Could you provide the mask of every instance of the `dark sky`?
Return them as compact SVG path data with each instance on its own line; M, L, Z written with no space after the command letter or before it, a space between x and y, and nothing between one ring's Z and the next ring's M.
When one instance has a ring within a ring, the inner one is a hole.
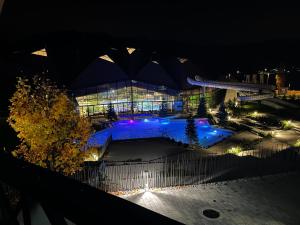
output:
M162 3L162 1L154 1L150 3L129 2L125 3L114 1L110 3L100 3L96 1L38 1L34 4L30 4L30 1L20 1L6 0L1 18L2 39L11 42L42 33L63 30L70 30L106 33L116 37L126 37L143 38L153 40L165 40L198 45L219 44L241 44L266 41L265 40L300 38L300 17L299 8L285 5L267 5L255 4L238 7L233 5L223 5L208 6L184 1L172 3ZM202 1L193 1L200 3Z
M170 51L171 55L187 57L196 64L209 76L220 75L239 69L243 71L255 71L267 67L279 66L281 62L300 66L300 8L282 3L278 5L253 1L247 4L239 6L223 1L214 2L209 5L201 1L170 1L164 4L162 0L145 1L124 1L109 0L105 2L84 0L76 1L64 0L40 1L20 0L6 0L0 18L0 71L1 77L0 90L10 90L1 95L1 102L6 102L15 82L15 76L19 74L22 66L34 68L27 57L32 51L32 44L39 45L54 40L52 47L56 48L56 66L65 66L59 76L76 77L78 72L87 66L93 58L99 55L98 50L105 41L111 39L113 44L115 40L125 40L129 43L139 43L141 49L148 46L157 47L157 51ZM26 57L15 55L25 49L29 50ZM80 64L75 63L80 52ZM108 39L98 38L104 35L108 35ZM89 40L94 40L90 44Z

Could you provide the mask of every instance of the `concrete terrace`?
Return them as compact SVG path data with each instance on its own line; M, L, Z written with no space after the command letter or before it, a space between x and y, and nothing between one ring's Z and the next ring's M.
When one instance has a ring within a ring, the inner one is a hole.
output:
M188 225L289 225L299 225L300 217L300 197L299 193L300 187L300 172L283 174L224 182L199 185L192 187L184 187L180 189L166 189L162 190L122 196L123 198L154 211ZM207 219L202 213L204 209L215 209L220 213L220 217L216 219Z

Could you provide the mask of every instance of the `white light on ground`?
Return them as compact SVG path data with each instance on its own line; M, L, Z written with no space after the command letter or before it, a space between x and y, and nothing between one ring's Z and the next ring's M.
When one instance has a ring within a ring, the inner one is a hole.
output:
M99 158L97 154L92 154L94 160L97 161L98 161L98 157Z
M251 116L255 118L259 116L261 116L261 114L256 111L255 111L249 115L251 115Z

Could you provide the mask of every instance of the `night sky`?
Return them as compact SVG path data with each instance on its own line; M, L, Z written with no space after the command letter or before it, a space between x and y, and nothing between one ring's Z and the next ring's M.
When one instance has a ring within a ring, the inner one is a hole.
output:
M148 1L148 3L140 3L140 1L112 1L101 3L97 1L34 1L23 1L11 0L5 2L0 22L1 31L0 42L1 53L12 52L26 47L30 41L37 40L40 36L44 37L54 33L69 31L95 35L99 34L123 40L127 40L134 45L137 41L143 45L151 44L158 49L165 47L176 51L179 55L191 57L201 66L210 68L216 66L214 62L223 63L224 70L229 70L234 67L245 64L252 68L265 63L270 64L286 63L300 64L298 59L294 59L299 49L300 31L300 18L299 7L285 4L276 5L251 1L251 4L239 6L230 3L222 4L208 5L194 1L175 1L163 3L163 1ZM258 55L258 62L252 62L254 66L249 66L248 60L257 59ZM103 40L99 39L99 43Z
M300 32L299 25L300 19L299 8L290 6L278 5L265 5L257 4L247 5L240 7L229 5L219 5L217 4L213 7L184 1L172 3L162 3L162 1L155 1L151 3L141 3L130 1L126 3L119 2L107 3L101 3L86 1L38 1L34 4L30 4L30 1L6 1L1 20L3 39L12 41L20 39L45 32L51 32L61 30L72 30L88 32L99 32L108 34L117 37L143 38L153 40L164 40L173 41L195 45L222 44L241 44L266 41L278 39L290 39L300 38Z
M0 18L1 33L0 38L0 73L4 74L1 86L7 87L6 83L11 84L14 79L20 65L24 62L24 52L30 53L33 49L42 47L49 40L60 49L61 62L65 61L65 65L74 65L74 68L69 67L70 73L63 76L74 76L91 61L99 49L108 42L114 44L127 43L132 46L153 51L161 51L171 55L186 57L190 59L212 77L239 69L246 72L253 72L259 69L276 67L281 65L300 67L300 18L299 7L283 5L263 4L251 0L251 5L239 6L227 3L211 5L200 4L195 1L175 1L163 3L159 1L149 1L145 3L134 1L111 1L104 3L96 1L34 1L6 0ZM76 46L81 50L81 58L82 65L74 63L74 59L77 53ZM21 58L14 53L23 53Z

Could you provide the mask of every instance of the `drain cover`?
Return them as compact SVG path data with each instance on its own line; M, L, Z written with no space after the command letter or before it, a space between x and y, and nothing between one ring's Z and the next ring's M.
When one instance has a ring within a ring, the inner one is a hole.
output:
M212 219L216 219L216 218L220 217L220 213L217 211L213 209L206 209L204 210L203 211L203 215L208 218Z

